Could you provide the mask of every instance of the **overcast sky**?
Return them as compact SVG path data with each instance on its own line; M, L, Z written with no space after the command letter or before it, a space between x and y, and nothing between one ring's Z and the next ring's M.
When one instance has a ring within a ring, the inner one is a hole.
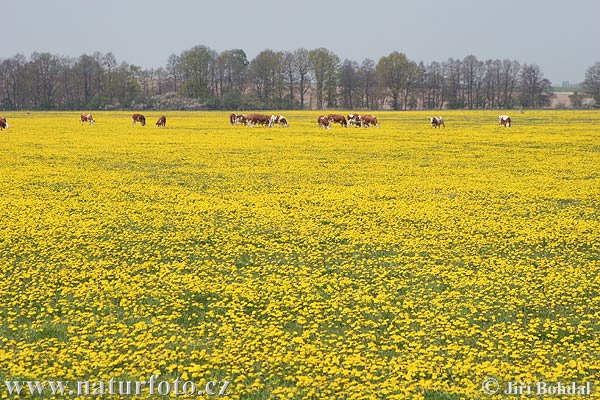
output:
M0 58L7 58L19 53L29 56L34 51L73 56L98 51L102 53L113 52L117 59L148 68L164 66L170 54L179 53L196 45L204 45L218 51L235 48L243 49L250 59L264 49L281 50L326 47L343 59L347 58L360 62L365 58L377 59L394 51L404 52L412 61L442 61L451 57L461 59L471 54L482 60L499 58L539 64L546 78L559 86L563 81L578 82L582 81L586 69L600 59L600 0L506 0L502 1L474 0L305 0L295 1L273 0L229 0L211 1L195 0L2 0Z

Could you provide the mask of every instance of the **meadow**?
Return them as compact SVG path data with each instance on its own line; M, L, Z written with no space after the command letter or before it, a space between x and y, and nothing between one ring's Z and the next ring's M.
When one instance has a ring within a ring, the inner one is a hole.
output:
M167 128L154 127L159 112L146 112L148 125L132 127L129 112L95 112L96 125L81 125L78 112L5 112L11 128L0 133L0 349L0 397L8 399L5 380L144 380L154 373L165 379L230 381L228 399L485 399L512 397L483 393L482 382L491 377L501 382L593 382L592 398L600 398L600 111L546 111L506 112L514 119L512 128L498 128L496 116L505 112L445 111L446 129L431 129L427 112L377 112L381 128L317 128L318 112L285 111L290 128L229 126L228 112L166 112Z

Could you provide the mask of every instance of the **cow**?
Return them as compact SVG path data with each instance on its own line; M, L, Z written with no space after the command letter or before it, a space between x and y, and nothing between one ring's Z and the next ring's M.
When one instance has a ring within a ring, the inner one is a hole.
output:
M278 115L280 116L272 115L270 119L269 125L270 127L274 127L275 123L276 124L280 125L278 126L289 127L289 125L286 118L284 116Z
M253 127L257 125L257 124L269 126L270 124L270 117L266 115L262 114L251 114L247 116L247 125L251 127Z
M349 114L347 117L347 121L348 125L354 125L355 127L362 126L363 126L361 116L357 114Z
M510 127L511 125L511 118L507 115L500 115L499 117L498 115L498 120L499 126Z
M322 115L317 118L318 126L324 129L331 129L331 120L327 117L323 115Z
M157 121L156 123L156 127L166 127L166 116L162 115L161 115Z
M143 126L145 126L146 121L145 117L141 114L137 114L137 113L132 115L132 125L136 125L136 122L138 122Z
M445 129L445 123L443 117L439 116L440 117L430 117L429 119L432 127L435 128L444 127Z
M230 124L233 125L239 124L246 125L247 121L245 116L241 114L231 113L230 116Z
M9 128L9 125L5 117L0 117L0 130L7 129Z
M237 114L235 120L236 124L247 125L247 118L243 115L241 114Z
M343 115L335 114L329 114L327 117L330 123L339 123L341 126L346 127L348 126L346 119Z
M242 124L240 125L245 125L247 124L247 120L245 116L241 114L232 113L231 115L230 113L230 124L233 125Z
M80 118L82 126L85 122L89 122L90 125L92 125L96 122L95 121L90 113L86 114L81 114Z
M377 118L373 115L364 115L359 118L361 118L362 126L367 127L371 125L372 125L378 128L379 126L379 124Z

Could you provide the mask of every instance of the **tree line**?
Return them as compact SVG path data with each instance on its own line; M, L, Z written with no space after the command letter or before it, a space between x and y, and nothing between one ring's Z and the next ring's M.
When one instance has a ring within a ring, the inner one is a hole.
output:
M305 109L389 109L398 110L421 109L505 109L518 107L537 108L549 106L552 95L551 82L544 77L540 67L534 64L522 64L513 60L480 60L473 56L426 64L410 60L405 54L395 51L377 61L367 58L359 62L347 59L343 60L333 52L325 48L309 50L302 48L292 51L264 50L250 60L242 49L235 49L218 52L206 46L197 46L170 56L165 67L150 69L118 61L112 53L84 55L75 58L46 53L34 53L28 58L20 54L8 59L0 59L0 109L10 110L27 109L43 110L80 109ZM598 80L598 87L584 85L584 89L600 99L600 64L598 74L588 74Z

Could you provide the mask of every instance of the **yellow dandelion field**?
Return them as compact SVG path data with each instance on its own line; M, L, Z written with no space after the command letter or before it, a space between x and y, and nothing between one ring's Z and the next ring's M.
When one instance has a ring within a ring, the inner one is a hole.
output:
M5 113L11 128L0 132L0 398L12 398L5 381L147 381L149 376L220 385L229 382L225 399L463 399L540 398L539 393L502 394L510 382L591 385L591 398L600 398L600 113L596 111L512 111L513 127L499 128L495 111L445 111L446 129L432 129L425 112L378 112L381 128L317 128L317 112L285 111L290 128L230 126L228 112L166 112L167 128L154 127L159 112L146 112L147 126L131 126L131 112L94 112L95 126L81 125L78 113ZM499 385L489 394L481 386L491 377ZM147 388L138 398L151 397Z

